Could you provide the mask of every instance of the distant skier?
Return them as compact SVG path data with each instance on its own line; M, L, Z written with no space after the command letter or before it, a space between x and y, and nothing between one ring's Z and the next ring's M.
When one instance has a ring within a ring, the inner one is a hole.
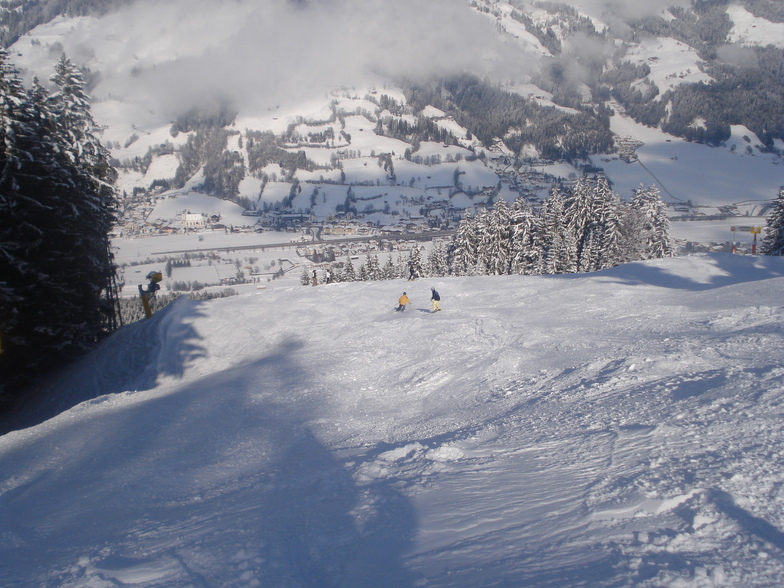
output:
M399 305L396 309L396 313L398 311L404 311L407 305L411 303L410 299L407 296L406 292L403 292L403 295L399 298L398 303L399 301Z
M317 271L315 270L313 270L312 275L312 286L317 286L318 284Z
M330 270L328 268L325 272L325 282L326 284L330 284L332 281L332 274Z
M433 308L432 312L436 312L441 310L440 301L440 294L436 291L434 287L431 287L431 294L432 308Z
M411 281L415 280L417 276L416 275L416 267L412 260L408 264L409 271L409 275L408 280Z

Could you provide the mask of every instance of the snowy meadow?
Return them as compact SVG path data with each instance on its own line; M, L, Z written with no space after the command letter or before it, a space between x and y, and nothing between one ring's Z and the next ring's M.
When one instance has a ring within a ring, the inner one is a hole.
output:
M773 586L784 578L784 513L781 439L784 263L781 259L712 254L628 264L593 274L453 278L280 287L207 302L179 300L148 320L125 326L80 363L51 383L15 424L23 427L0 438L0 585L13 586ZM430 314L430 286L441 292L443 312ZM395 300L405 289L413 303L406 312L394 313Z

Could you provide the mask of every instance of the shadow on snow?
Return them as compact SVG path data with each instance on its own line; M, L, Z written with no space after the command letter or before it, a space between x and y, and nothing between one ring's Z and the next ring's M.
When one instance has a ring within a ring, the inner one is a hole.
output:
M164 395L113 405L105 395L85 404L70 421L60 421L30 441L0 454L0 471L28 479L3 494L4 511L0 560L7 562L0 574L4 586L58 583L93 577L121 582L142 568L153 581L148 585L230 585L251 578L267 586L408 586L415 580L401 562L417 527L412 506L390 480L359 487L347 467L314 436L307 423L321 414L319 399L297 393L317 386L297 355L302 343L289 339L253 363L220 372ZM187 303L179 309L175 325L165 314L122 330L86 361L103 363L128 345L133 349L124 360L90 382L68 382L75 392L65 405L129 387L152 388L159 374L177 374L204 352L197 335L182 319L200 312L197 304ZM158 331L166 332L167 342L162 346L180 350L174 357L161 358L154 342ZM51 466L51 452L57 452L57 468ZM56 560L58 569L44 568Z

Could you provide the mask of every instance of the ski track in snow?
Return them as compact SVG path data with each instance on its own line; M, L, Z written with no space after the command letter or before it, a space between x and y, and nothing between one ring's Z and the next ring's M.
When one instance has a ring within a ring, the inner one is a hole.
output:
M784 375L782 348L784 261L776 259L707 255L634 264L590 275L477 277L347 284L277 290L204 303L181 300L148 320L124 328L50 387L49 393L63 400L28 411L26 424L40 423L0 437L0 582L5 586L769 586L784 578L784 465L781 452ZM429 286L442 292L444 312L429 314ZM405 288L414 302L405 313L394 313L393 303Z

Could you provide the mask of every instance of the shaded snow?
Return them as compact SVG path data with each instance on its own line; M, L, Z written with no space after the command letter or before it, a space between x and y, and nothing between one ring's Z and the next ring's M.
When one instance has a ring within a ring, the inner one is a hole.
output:
M781 291L784 281L782 259L702 255L622 266L591 275L478 277L282 288L210 302L179 301L149 320L126 326L43 392L51 400L25 412L30 427L0 436L0 583L4 586L206 586L772 586L784 576L784 460L780 449L784 382ZM428 314L430 285L441 292L444 312ZM414 302L404 314L391 310L402 289Z

